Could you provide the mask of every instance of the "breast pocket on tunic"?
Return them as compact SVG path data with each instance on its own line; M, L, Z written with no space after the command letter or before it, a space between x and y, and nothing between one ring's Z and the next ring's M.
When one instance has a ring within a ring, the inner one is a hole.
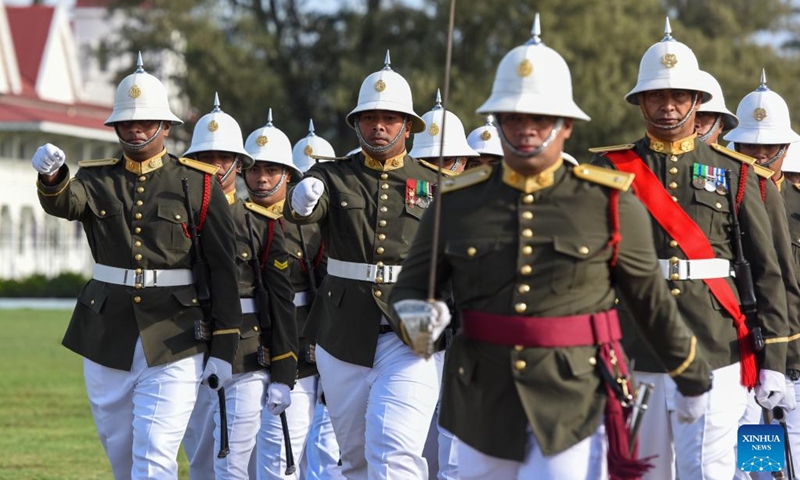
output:
M553 255L549 257L545 255L540 257L547 266L541 267L549 270L551 290L555 293L564 293L584 284L591 278L596 281L608 276L608 261L611 255L611 249L607 246L608 239L590 238L575 236L576 237L554 237L552 245ZM537 267L534 262L534 271Z
M92 199L86 202L92 214L90 225L94 245L101 245L114 235L118 233L118 229L115 233L115 226L121 225L125 221L120 217L123 211L123 204L119 201L115 199L108 199L100 200Z
M697 224L706 234L712 245L728 242L729 235L728 234L730 222L730 207L728 199L724 196L702 190L696 190L694 193L694 220Z
M170 251L187 252L192 244L186 228L187 216L185 208L180 203L159 205L157 211L158 222L156 244L166 251ZM198 222L197 218L194 222Z
M506 269L513 266L515 261L515 254L512 247L503 248L503 242L499 239L469 239L448 241L444 248L444 255L452 270L452 278L470 279L469 292L455 292L455 296L463 301L468 299L462 297L489 296L500 290L510 278ZM456 282L455 288L458 289L462 282ZM476 282L479 288L474 288Z
M421 218L427 209L416 205L410 205L406 204L404 208L402 236L402 240L406 245L410 245L414 238L418 229Z
M360 238L363 234L366 225L365 210L366 200L361 196L347 193L336 192L332 194L331 203L331 212L335 214L336 236L340 236L346 238Z

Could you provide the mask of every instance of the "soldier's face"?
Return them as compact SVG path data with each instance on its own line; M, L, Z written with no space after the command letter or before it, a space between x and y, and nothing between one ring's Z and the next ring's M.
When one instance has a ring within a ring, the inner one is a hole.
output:
M281 176L288 167L273 163L257 161L254 166L245 170L245 180L249 189L258 193L266 193L273 189L280 182ZM287 171L286 179L281 189L270 197L271 200L278 201L285 198L287 185L291 178L290 172Z
M236 160L236 156L233 152L215 151L206 151L197 153L197 160L212 165L219 167L217 174L220 179L232 168L236 168L236 173L240 172L240 167ZM232 174L227 177L222 187L226 192L235 183L235 175Z
M691 134L696 127L692 116L701 103L701 98L694 101L696 92L679 89L661 89L642 92L640 99L640 106L649 120L659 126L668 127L677 125L688 115L689 117L681 127L673 129L658 129L648 124L648 128L654 128L653 134L657 134L660 138L667 137L675 137L682 138Z
M503 158L499 156L485 154L478 157L471 157L467 159L465 170L482 166L492 165L501 162L499 161Z
M720 114L713 112L697 112L695 116L695 130L698 135L705 135L714 125ZM718 138L722 128L722 122L713 130L715 130L706 141L708 143L717 143Z
M499 125L507 141L517 150L523 153L534 153L537 148L541 146L551 133L557 121L557 117L539 115L515 113L499 113L497 117ZM564 119L563 125L553 140L545 150L536 156L518 156L504 147L504 160L517 172L526 175L533 175L550 166L557 161L563 148L564 142L571 136L572 126L572 119Z
M118 122L114 124L115 129L118 137L125 142L135 145L143 144L152 138L158 131L160 121L156 120L135 120L129 121ZM133 150L127 149L123 144L123 149L128 156L134 160L144 160L152 157L163 151L165 140L168 136L171 126L170 122L165 121L161 131L155 139L147 146L138 150Z
M364 139L373 147L382 147L387 145L392 142L403 129L405 130L401 135L401 140L396 143L393 148L383 154L381 159L393 157L402 153L405 149L405 140L409 139L411 128L411 121L404 122L405 115L397 112L382 110L363 111L358 117L357 128L359 128Z
M760 144L736 143L736 150L755 159L758 164L762 164L774 157L779 153L783 145L779 144ZM779 172L783 162L783 158L781 158L767 167L774 171Z

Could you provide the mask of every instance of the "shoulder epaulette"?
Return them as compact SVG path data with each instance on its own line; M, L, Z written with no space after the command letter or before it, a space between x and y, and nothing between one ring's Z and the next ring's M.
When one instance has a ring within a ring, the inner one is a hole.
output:
M252 202L245 202L245 207L249 210L259 214L259 215L267 217L274 220L282 218L282 214L274 212L267 208Z
M711 148L724 155L741 162L751 165L755 165L755 159L749 156L733 150L731 150L721 145L715 143L710 145Z
M434 164L421 159L417 159L421 164L435 171L440 170L438 166ZM459 173L444 169L441 169L441 173L445 176L452 177L458 176Z
M753 163L752 165L757 175L758 175L764 178L771 178L774 174L775 172L771 170L770 169L757 164L758 163Z
M573 172L578 178L605 186L617 189L623 191L627 191L633 181L635 175L633 174L587 164L582 164L573 167Z
M183 157L178 159L178 162L185 166L201 171L208 174L216 174L219 168L220 167L215 166L192 159Z
M589 148L588 151L592 153L600 153L613 151L628 150L634 148L635 144L622 144L618 145L606 146Z
M442 183L442 193L447 193L471 186L488 180L491 175L492 167L488 166L483 166L471 169L457 176L446 178Z
M313 155L309 155L309 157L315 160L335 161L348 159L349 157L346 156L342 157L333 157L329 156L317 155L311 154Z
M113 165L119 163L120 159L116 158L105 158L107 159L83 160L78 162L79 167L83 168L92 167L108 166Z

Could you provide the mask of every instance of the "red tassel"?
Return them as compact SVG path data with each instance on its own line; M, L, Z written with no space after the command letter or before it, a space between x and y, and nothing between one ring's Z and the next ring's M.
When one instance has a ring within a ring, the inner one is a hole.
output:
M605 425L608 444L607 461L610 480L637 480L653 467L648 459L637 459L638 453L638 447L634 448L632 456L629 452L629 440L630 432L626 425L626 418L621 405L610 385L606 384L606 390L608 397L605 410ZM611 354L610 350L615 347L610 344L606 344L600 347L600 357L607 367L611 367L609 360ZM623 361L620 365L620 374L627 376L627 372ZM616 357L622 359L621 354Z

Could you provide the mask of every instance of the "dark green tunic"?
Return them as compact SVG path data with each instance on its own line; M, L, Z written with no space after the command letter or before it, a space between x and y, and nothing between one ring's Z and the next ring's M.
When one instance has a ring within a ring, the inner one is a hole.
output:
M66 347L101 365L122 370L130 370L137 338L141 337L144 352L149 366L161 365L209 350L211 355L232 363L238 342L241 317L237 291L237 274L233 256L234 249L233 222L226 199L218 182L212 178L208 211L200 240L211 275L213 338L210 344L196 340L194 334L194 321L202 317L193 285L171 287L135 288L91 280L81 292L63 341ZM81 168L71 180L67 166L62 167L57 184L50 187L38 182L39 201L48 214L82 222L95 263L126 269L190 269L192 264L190 250L191 244L183 225L187 218L181 180L188 177L195 219L200 219L204 179L209 173L182 165L175 156L165 154L146 163L141 174L126 170L126 162L110 160L101 166Z

